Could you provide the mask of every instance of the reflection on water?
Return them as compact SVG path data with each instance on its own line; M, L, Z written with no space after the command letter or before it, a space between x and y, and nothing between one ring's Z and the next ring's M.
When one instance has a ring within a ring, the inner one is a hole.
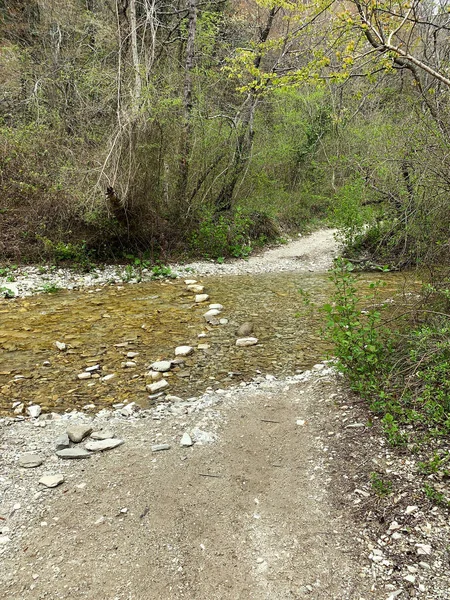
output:
M168 373L169 393L186 397L201 393L209 386L222 388L253 376L259 372L285 375L310 366L326 356L327 346L320 336L320 317L302 304L299 287L308 292L315 303L324 304L331 294L331 285L326 274L284 273L283 274L245 275L202 279L211 302L223 304L225 308L220 316L229 319L228 325L207 327L201 315L207 310L207 304L195 305L193 294L185 290L183 281L158 282L38 296L26 299L0 302L0 410L9 412L13 402L37 402L46 410L64 410L94 404L98 409L117 402L135 401L142 406L148 405L145 376L149 364L158 359L174 357L174 347L184 344L209 344L209 349L199 350L185 360L185 364ZM253 321L259 342L257 346L242 348L235 346L235 329L245 321ZM76 376L93 364L101 364L101 376L115 372L115 377L107 381L96 379L81 381ZM392 297L404 281L400 274L382 275L387 284L382 293L384 297ZM138 352L135 368L122 368L127 352ZM360 282L363 288L380 275L364 275ZM55 341L65 342L69 350L60 353L55 346ZM196 337L203 331L208 335L205 339Z

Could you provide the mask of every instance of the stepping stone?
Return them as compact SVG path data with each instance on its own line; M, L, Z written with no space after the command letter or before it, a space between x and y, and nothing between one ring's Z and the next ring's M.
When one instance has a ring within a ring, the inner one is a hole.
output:
M194 349L193 347L189 346L180 346L176 348L175 349L175 355L178 356L187 356L193 353Z
M171 361L157 361L152 364L150 368L154 371L161 372L166 372L170 370L172 365Z

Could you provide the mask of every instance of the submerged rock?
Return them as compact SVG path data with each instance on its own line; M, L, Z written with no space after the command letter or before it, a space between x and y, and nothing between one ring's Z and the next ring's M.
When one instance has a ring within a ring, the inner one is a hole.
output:
M197 294L195 297L195 302L197 303L201 303L206 301L209 299L209 295L207 294Z
M169 387L169 383L164 379L161 379L161 380L151 384L146 385L147 392L148 391L152 394L156 393L163 390L168 387Z
M243 347L255 345L258 343L258 339L254 337L243 337L245 338L240 338L236 340L236 345L239 346Z
M170 370L172 365L171 361L156 361L151 365L151 369L154 371L159 372L166 372Z
M180 346L176 348L175 349L175 355L178 356L187 356L193 353L194 349L193 347L185 345L186 346Z
M236 332L237 337L246 337L250 336L253 332L254 331L254 327L252 323L250 322L245 322L240 326Z

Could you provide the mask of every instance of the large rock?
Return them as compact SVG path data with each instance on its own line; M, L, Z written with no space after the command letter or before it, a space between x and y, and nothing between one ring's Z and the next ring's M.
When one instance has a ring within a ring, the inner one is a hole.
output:
M48 488L52 488L56 487L62 483L63 483L65 479L63 474L55 474L57 475L53 475L43 476L38 482Z
M244 322L238 329L236 333L237 337L246 337L250 336L253 332L254 328L253 324L249 322Z
M168 387L169 387L169 383L164 379L161 380L151 384L146 385L147 392L148 391L152 394L163 390Z
M20 456L19 461L19 465L24 468L34 468L40 466L43 462L43 458L37 454L31 453L25 453Z
M247 337L243 338L240 338L236 340L236 345L239 346L243 347L255 345L258 343L258 339L254 337Z
M92 453L89 452L83 448L79 447L72 447L55 452L57 456L64 459L83 459L91 457Z
M159 372L166 372L170 370L172 365L171 361L157 361L152 364L150 368L154 371Z
M175 349L175 355L178 356L187 356L193 353L194 349L193 347L185 345L186 346L180 346L176 348Z
M98 452L107 450L115 448L123 444L124 440L113 438L109 438L111 439L106 439L94 441L91 441L86 444L86 449L93 452Z
M80 442L91 433L93 429L90 425L73 425L68 427L67 434L70 440L75 443L79 443Z

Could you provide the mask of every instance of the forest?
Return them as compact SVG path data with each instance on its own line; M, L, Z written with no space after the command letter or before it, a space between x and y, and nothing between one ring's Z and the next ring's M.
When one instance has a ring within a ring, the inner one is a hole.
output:
M450 3L446 0L311 0L307 2L263 0L1 0L0 109L0 257L3 262L65 261L87 267L95 261L117 261L136 256L163 263L178 257L200 257L212 260L246 257L255 249L282 238L286 233L304 231L324 224L337 227L349 262L342 262L335 269L336 297L328 308L329 328L340 364L358 393L368 396L374 410L384 414L386 432L393 443L406 443L401 428L406 424L428 423L427 435L447 435L450 430L450 329L449 324L450 198ZM417 269L424 286L413 307L409 306L392 326L381 328L377 309L362 321L351 270L361 267L380 270Z

